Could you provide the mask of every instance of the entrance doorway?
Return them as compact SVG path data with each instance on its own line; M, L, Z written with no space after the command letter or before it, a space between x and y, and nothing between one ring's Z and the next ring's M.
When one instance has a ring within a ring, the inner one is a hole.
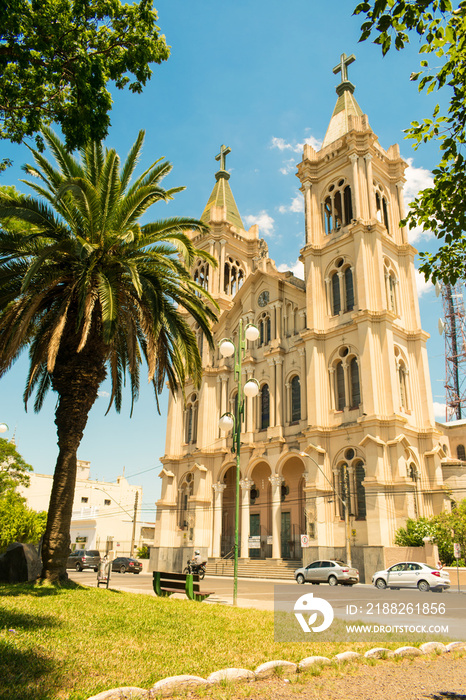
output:
M249 532L251 537L259 537L259 544L260 542L260 514L250 514L250 528ZM260 546L257 548L249 548L249 558L260 558L261 554L261 550Z
M284 559L290 559L291 532L291 516L290 512L281 512L281 557Z

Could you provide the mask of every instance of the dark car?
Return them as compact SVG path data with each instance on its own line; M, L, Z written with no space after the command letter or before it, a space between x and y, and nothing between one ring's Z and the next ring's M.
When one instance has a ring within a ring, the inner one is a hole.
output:
M67 568L73 568L77 571L82 571L83 569L90 568L97 572L101 559L100 554L98 550L88 550L78 549L70 554L67 561Z
M117 572L123 573L130 572L135 574L139 574L142 569L142 564L137 560L133 558L129 557L117 557L112 563L112 571Z

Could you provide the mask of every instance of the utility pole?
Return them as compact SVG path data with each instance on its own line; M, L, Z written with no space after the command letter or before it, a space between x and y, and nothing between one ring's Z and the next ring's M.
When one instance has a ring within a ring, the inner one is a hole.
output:
M133 556L134 548L135 537L136 527L137 512L138 504L138 500L139 492L137 491L135 495L134 510L133 523L130 553L131 558Z

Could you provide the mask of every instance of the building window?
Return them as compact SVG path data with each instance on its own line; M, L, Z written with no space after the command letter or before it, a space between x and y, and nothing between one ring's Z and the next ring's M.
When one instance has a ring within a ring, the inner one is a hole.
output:
M270 317L267 313L263 313L259 318L258 322L259 336L258 342L259 346L266 345L270 344L271 338L271 321Z
M194 271L193 278L196 283L201 287L206 290L208 290L209 284L209 265L207 262L200 260L197 264Z
M345 380L344 373L343 364L341 361L337 363L335 377L336 375L336 406L338 411L343 411L345 407L346 403L345 388Z
M245 278L245 273L239 261L229 257L228 258L224 266L224 293L233 297L241 287Z
M378 221L384 225L388 233L390 233L388 211L388 201L384 193L381 185L376 185L375 193L376 207L376 217Z
M335 183L331 184L327 191L327 195L324 200L322 208L324 230L327 235L340 230L341 228L350 224L353 217L351 189L344 178Z
M192 394L186 406L185 413L185 443L196 443L197 439L197 430L198 408L198 399L197 394Z
M356 517L361 520L366 518L366 502L365 489L363 482L365 475L364 463L359 460L354 467L355 484L356 502Z
M263 430L268 428L270 424L270 401L269 388L267 384L263 384L261 391L261 422L260 420L261 429Z
M104 499L104 505L106 506L110 506L111 504L111 500L109 499Z
M389 258L384 258L384 265L385 287L387 308L397 314L398 313L397 290L398 280L392 263Z
M296 374L291 381L291 422L298 422L301 418L301 398L300 379Z
M88 497L81 497L81 503L86 504L88 503Z
M359 370L357 358L353 357L350 361L349 365L350 373L350 383L351 391L350 404L350 408L353 409L358 408L361 401L360 389Z
M457 447L457 459L462 461L466 461L466 456L465 447L463 444L459 444Z
M353 267L342 258L338 258L334 263L327 279L331 282L327 287L328 294L330 295L330 313L334 316L354 310L355 303Z

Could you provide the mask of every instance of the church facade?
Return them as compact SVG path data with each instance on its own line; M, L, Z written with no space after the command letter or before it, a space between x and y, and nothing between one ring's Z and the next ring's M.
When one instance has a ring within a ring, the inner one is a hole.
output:
M240 452L240 558L299 560L303 557L343 557L348 536L360 569L365 548L392 546L396 530L410 517L429 516L449 507L448 474L465 487L466 464L449 457L448 437L434 418L426 345L428 335L422 330L415 281L414 250L399 223L403 216L403 189L405 164L396 145L383 149L357 102L346 68L355 58L343 56L334 71L340 73L336 104L321 150L306 144L297 172L305 202L305 230L301 259L304 264L304 281L287 272L278 272L255 225L246 231L234 199L224 161L229 149L221 148L215 185L201 218L211 227L208 235L192 237L195 244L219 260L216 269L200 260L193 269L194 278L211 293L220 306L219 319L213 330L217 348L212 352L198 331L204 371L201 389L185 386L186 402L180 394L170 397L165 451L152 560L153 568L175 570L196 547L207 557L228 557L234 543L236 466L231 435L220 430L217 422L226 411L234 414L239 395L233 360L221 358L218 341L228 337L237 345L239 323L256 325L260 338L245 345L241 383L255 377L259 385L259 396L245 399Z

